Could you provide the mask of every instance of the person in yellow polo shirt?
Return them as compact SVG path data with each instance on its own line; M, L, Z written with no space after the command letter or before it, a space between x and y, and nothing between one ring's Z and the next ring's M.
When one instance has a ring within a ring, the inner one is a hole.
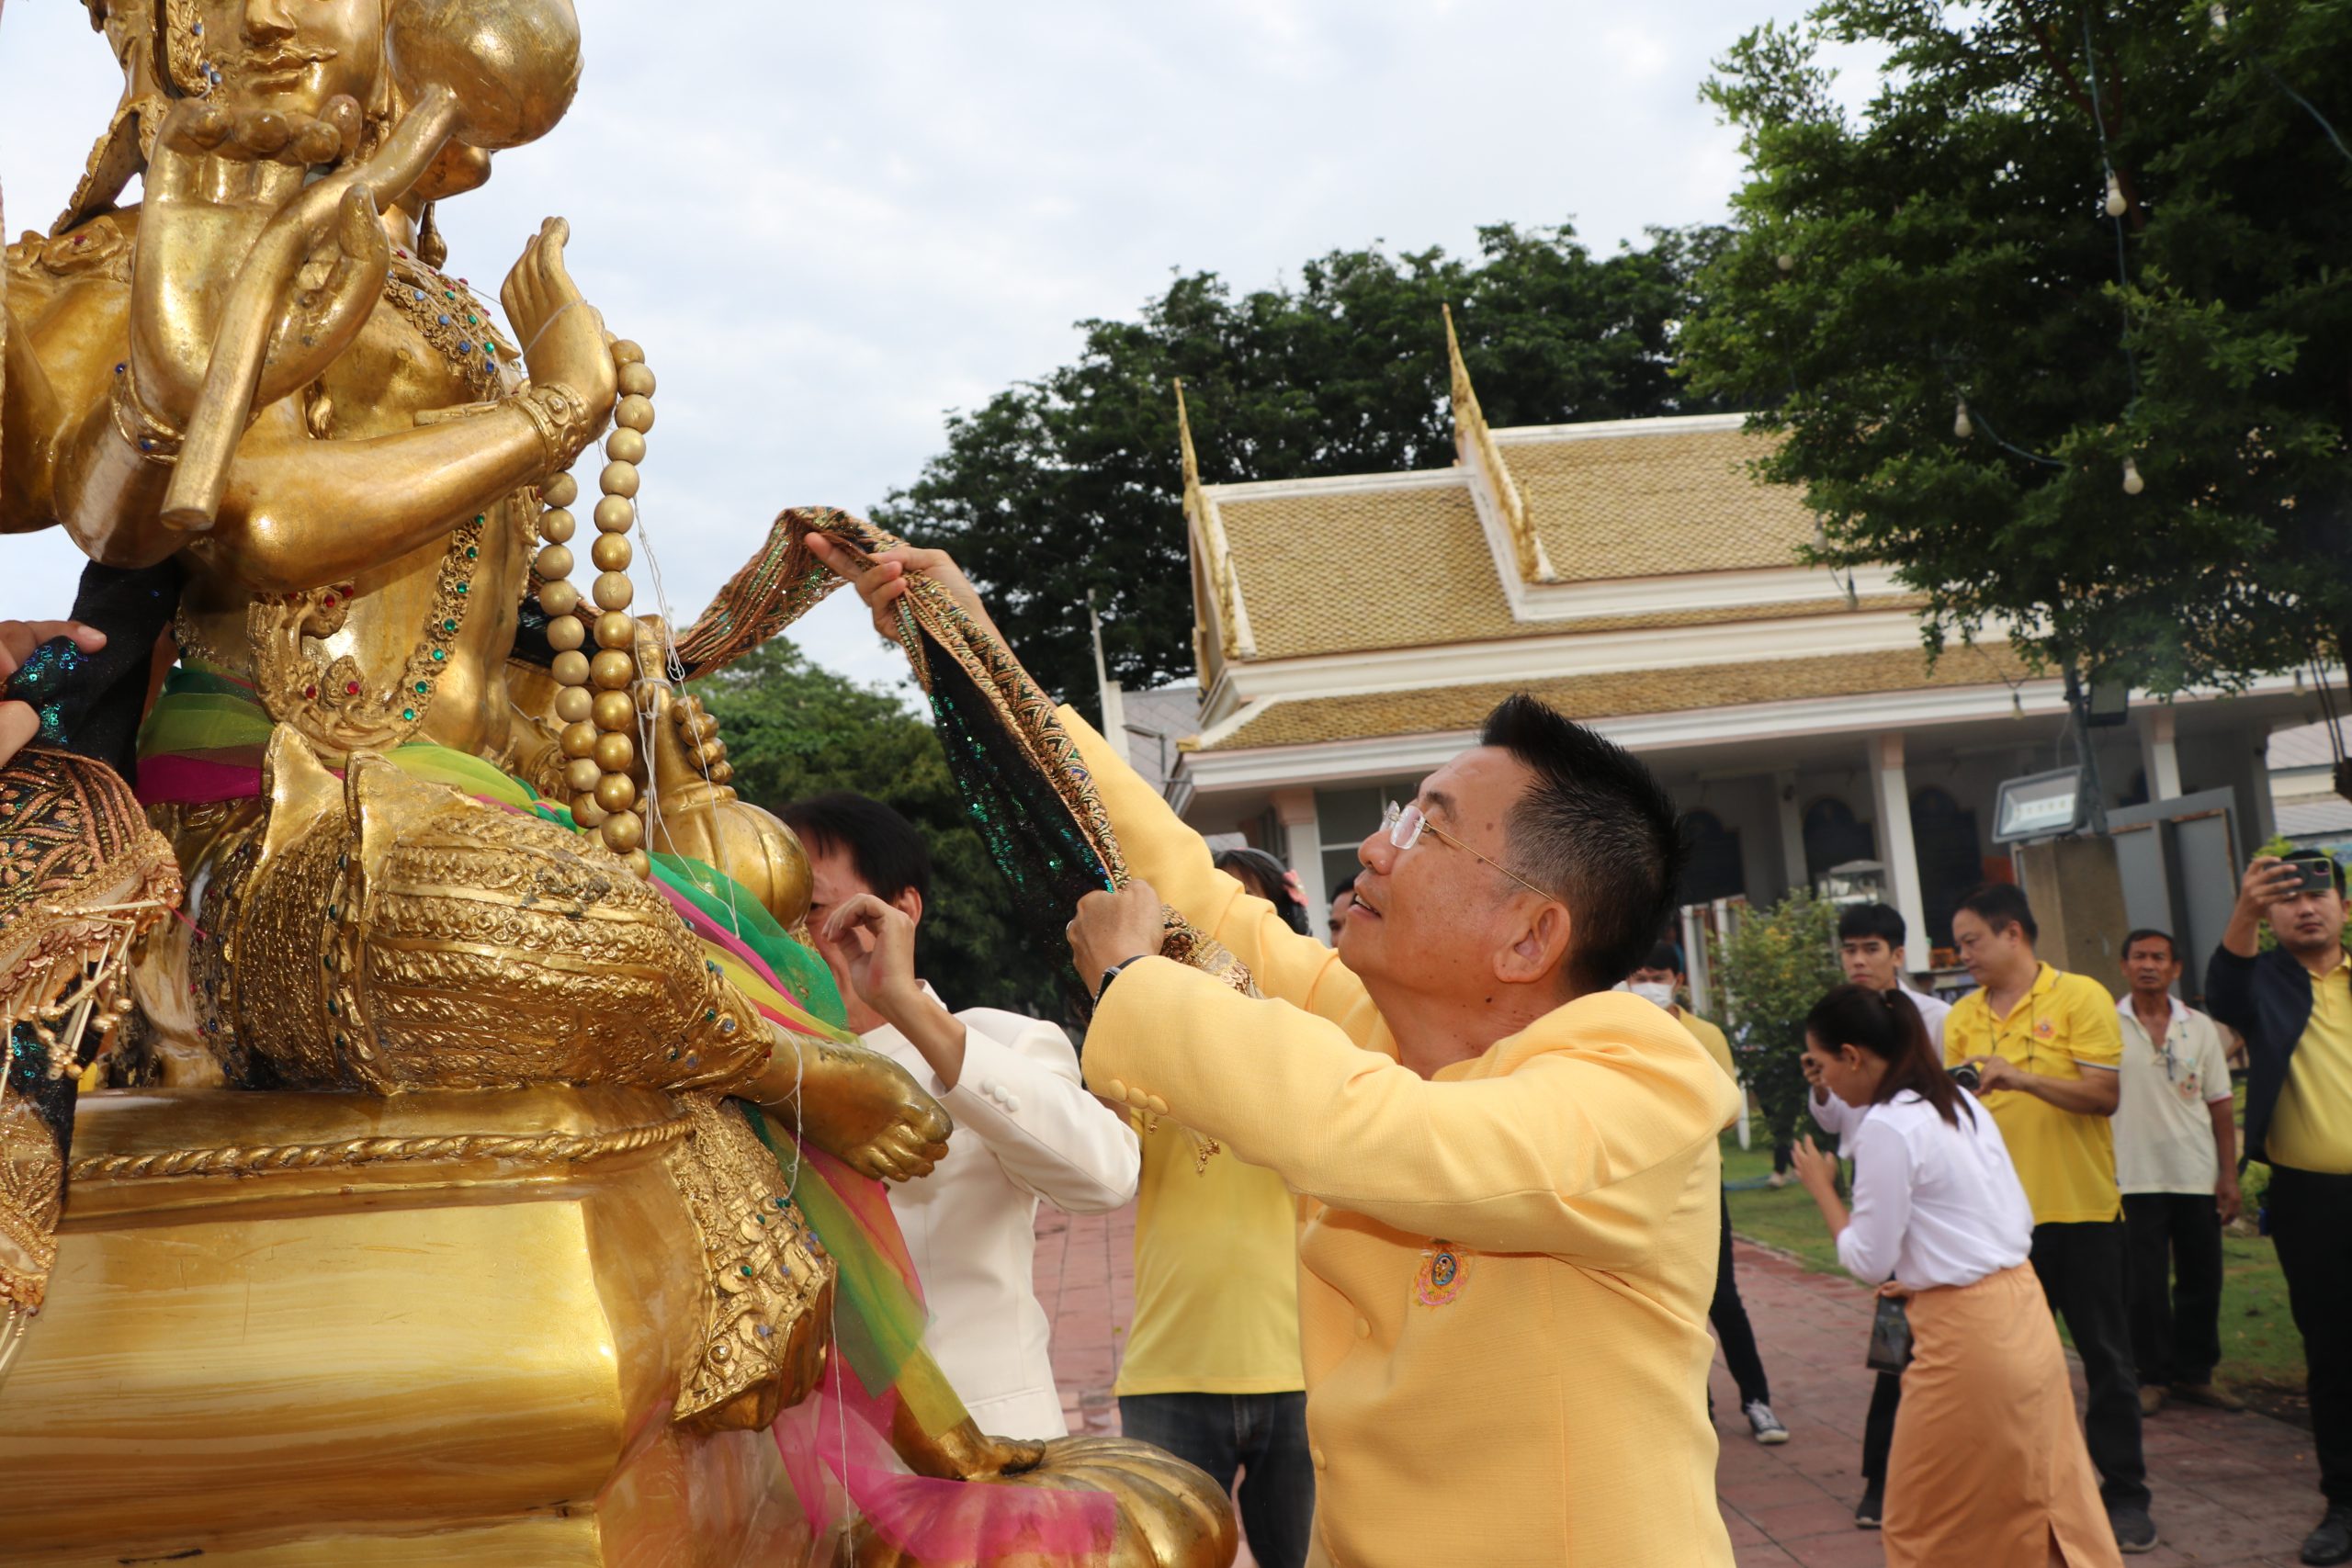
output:
M1069 933L1081 974L1101 977L1084 1068L1097 1091L1216 1139L1224 1153L1271 1168L1310 1201L1299 1245L1301 1335L1317 1506L1312 1562L1329 1567L1731 1568L1734 1554L1714 1496L1715 1438L1703 1411L1718 1229L1719 1131L1737 1111L1736 1090L1687 1031L1650 1003L1613 989L1665 927L1681 857L1674 803L1631 755L1524 696L1497 709L1480 743L1438 771L1359 848L1363 869L1338 953L1289 927L1213 864L1204 842L1074 714L1063 712L1136 881L1082 901ZM888 626L904 572L929 573L977 616L986 614L946 557L901 547L864 562L828 553ZM1159 955L1163 898L1250 967L1258 997Z
M2242 1032L2247 1041L2246 1154L2268 1166L2267 1220L2306 1356L2312 1426L2326 1512L2301 1546L2301 1562L2313 1565L2352 1563L2352 968L2343 945L2346 913L2344 870L2323 852L2299 851L2285 859L2256 858L2242 882L2239 900L2207 970L2207 1002L2214 1017ZM2277 946L2261 952L2260 930L2267 919Z
M1771 1408L1769 1381L1737 1283L1726 1194L1721 1203L1721 1234L1714 1291L1709 1314L1739 1396L1740 1409L1757 1443L1770 1446L1787 1442L1790 1433ZM1681 952L1675 943L1661 941L1626 982L1627 989L1667 1010L1698 1040L1725 1076L1737 1084L1739 1075L1724 1032L1716 1024L1690 1011L1679 1002L1688 982Z
M2122 1053L2120 1023L2110 993L2087 976L2057 971L2036 955L2037 925L2024 894L2012 885L1986 884L1965 894L1953 916L1954 945L1981 988L1955 1002L1944 1023L1944 1060L1976 1071L1981 1100L1993 1114L2034 1213L2031 1263L2054 1313L2063 1317L2083 1362L2089 1393L2086 1436L2119 1547L2128 1555L2151 1551L2158 1544L2145 1478L2137 1372L2130 1340L2126 1278L2128 1248L2109 1121L2120 1103Z

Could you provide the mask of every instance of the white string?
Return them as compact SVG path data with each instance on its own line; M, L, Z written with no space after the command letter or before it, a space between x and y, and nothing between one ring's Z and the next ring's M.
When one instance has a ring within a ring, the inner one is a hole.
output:
M520 350L520 355L526 360L530 352L556 321L571 310L586 306L585 299L576 298L560 307L542 322ZM596 316L601 329L604 318L592 307L588 307Z

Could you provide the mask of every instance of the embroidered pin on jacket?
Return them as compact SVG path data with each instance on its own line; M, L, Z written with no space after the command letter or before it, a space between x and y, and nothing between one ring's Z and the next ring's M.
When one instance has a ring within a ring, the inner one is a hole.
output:
M1472 1259L1471 1256L1441 1238L1423 1251L1415 1286L1416 1300L1422 1305L1434 1308L1450 1304L1457 1298L1465 1284Z

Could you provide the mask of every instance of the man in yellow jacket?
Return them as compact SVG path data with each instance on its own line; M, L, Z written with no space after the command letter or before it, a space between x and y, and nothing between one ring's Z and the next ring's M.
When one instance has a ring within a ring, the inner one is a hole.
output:
M1665 924L1679 860L1673 805L1634 758L1530 699L1498 707L1481 743L1440 770L1362 848L1355 904L1335 955L1214 868L1205 844L1074 715L1065 711L1136 880L1083 901L1069 931L1080 971L1102 987L1084 1057L1088 1083L1109 1098L1191 1126L1310 1199L1299 1246L1301 1331L1318 1501L1314 1563L1352 1568L1454 1563L1489 1568L1730 1568L1733 1554L1714 1498L1715 1440L1704 1411L1719 1207L1718 1132L1737 1111L1736 1090L1687 1031L1647 1001L1610 988L1639 962ZM967 582L939 552L897 549L865 564L820 548L890 626L905 574L933 575L984 617ZM1261 996L1240 996L1206 974L1157 956L1164 899L1248 964Z

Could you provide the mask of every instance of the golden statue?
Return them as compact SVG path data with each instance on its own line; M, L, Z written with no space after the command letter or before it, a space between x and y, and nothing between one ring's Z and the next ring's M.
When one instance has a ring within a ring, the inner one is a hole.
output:
M172 596L179 663L146 721L138 784L186 878L187 906L130 953L137 1008L110 1090L83 1096L46 1315L0 1386L0 1535L23 1562L190 1553L235 1563L984 1562L1228 1562L1233 1521L1204 1476L1137 1444L1012 1444L979 1435L919 1350L876 1243L855 1258L857 1177L909 1179L938 1156L948 1122L904 1073L829 1026L809 998L822 974L788 936L808 908L807 865L786 829L734 795L716 726L666 680L667 630L629 615L628 537L655 384L640 350L611 338L567 275L560 219L534 236L500 289L506 327L445 263L431 208L481 186L492 153L553 129L579 79L570 0L86 0L125 71L125 95L59 225L9 247L0 423L0 533L63 525L109 581ZM573 463L617 412L595 508L592 594L571 587ZM136 172L143 205L115 205Z

